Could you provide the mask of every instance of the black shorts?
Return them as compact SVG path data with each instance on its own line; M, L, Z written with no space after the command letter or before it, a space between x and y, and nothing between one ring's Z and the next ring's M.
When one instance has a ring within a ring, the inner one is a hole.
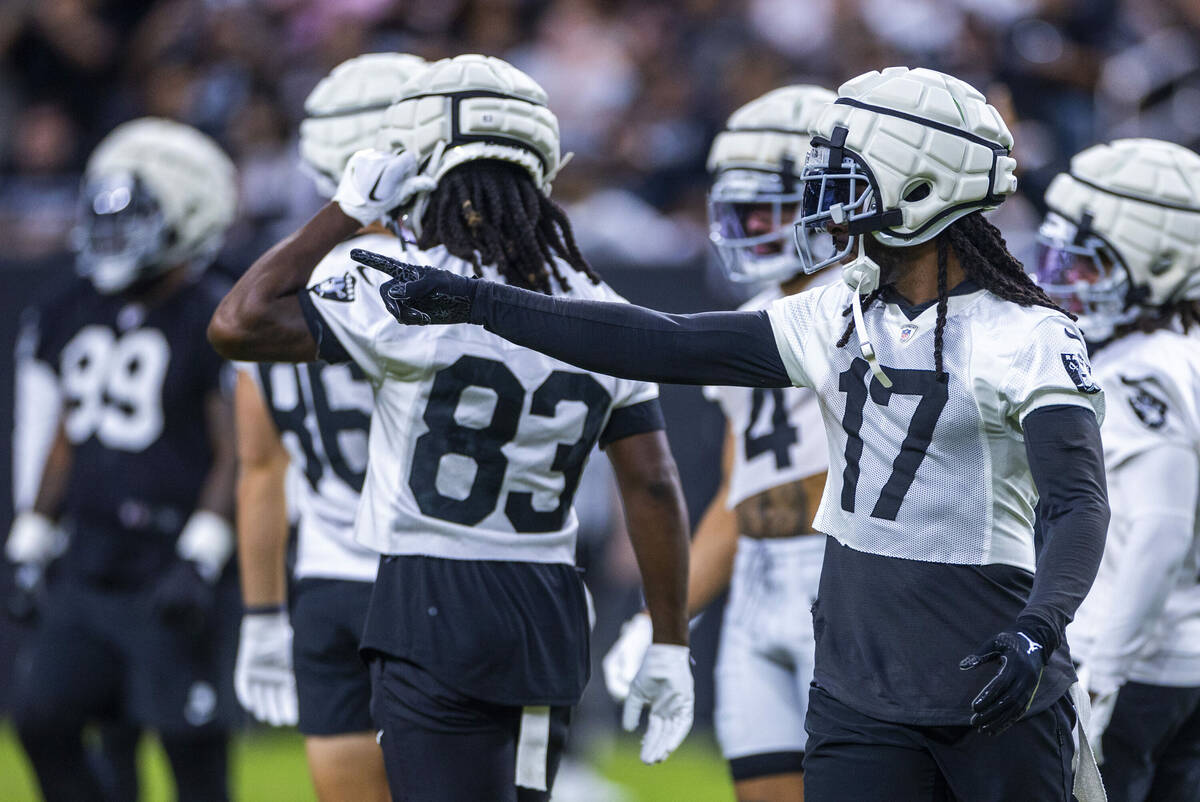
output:
M372 582L314 578L297 580L294 588L291 618L294 632L293 655L299 710L298 728L304 735L325 736L375 731L370 712L371 686L369 670L358 651L372 589Z
M236 582L228 576L218 589L219 602L207 632L197 638L163 625L151 607L151 589L101 589L64 577L50 586L37 628L17 660L14 717L22 727L79 728L94 719L119 719L156 730L169 737L205 736L226 731L241 719L231 684L239 613Z
M965 726L922 726L891 723L866 716L835 700L823 687L811 686L806 726L808 733L805 760L805 798L811 802L951 802L956 799L977 802L1009 802L1032 799L1041 802L1071 802L1074 711L1066 694L1046 710L1022 720L998 736L989 736Z
M1099 767L1110 802L1130 800L1200 800L1200 688L1154 686L1135 682L1128 682L1120 688L1109 724L1102 735L1103 764Z
M570 720L570 707L525 707L497 704L471 699L447 687L423 669L411 663L374 652L371 663L373 716L380 729L379 736L393 799L414 802L546 802L560 761Z

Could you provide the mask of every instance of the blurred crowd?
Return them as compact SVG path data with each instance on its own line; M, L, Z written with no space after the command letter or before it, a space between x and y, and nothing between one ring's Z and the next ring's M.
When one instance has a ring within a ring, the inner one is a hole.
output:
M576 156L555 185L555 196L572 209L583 249L599 263L674 265L696 262L704 253L705 156L712 137L732 109L772 88L799 80L834 87L856 73L893 64L933 66L973 82L1006 112L1014 129L1025 201L1003 211L1017 251L1045 183L1072 153L1100 139L1131 135L1155 136L1194 146L1200 141L1200 0L388 0L0 0L0 240L6 244L3 260L28 261L60 251L71 227L78 173L89 150L113 125L138 115L159 114L193 124L221 140L241 168L241 214L223 262L236 270L315 209L318 201L296 164L295 134L305 95L330 67L360 52L395 49L433 59L468 51L503 56L542 82L561 121L564 148Z

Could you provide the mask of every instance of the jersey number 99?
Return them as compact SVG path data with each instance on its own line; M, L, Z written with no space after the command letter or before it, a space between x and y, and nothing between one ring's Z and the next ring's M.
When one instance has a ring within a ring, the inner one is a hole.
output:
M61 380L66 409L64 424L68 438L72 444L82 443L94 434L104 447L129 452L140 452L152 444L163 432L162 389L170 358L170 350L165 336L157 329L134 329L118 336L108 327L93 325L81 329L64 347L61 356Z

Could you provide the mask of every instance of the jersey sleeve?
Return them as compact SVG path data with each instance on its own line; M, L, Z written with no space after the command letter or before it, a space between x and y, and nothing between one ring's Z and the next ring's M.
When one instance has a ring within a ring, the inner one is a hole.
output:
M814 309L818 293L803 292L774 301L766 310L782 361L793 385L799 387L813 387L804 363L808 340L816 318Z
M324 258L314 271L305 290L299 294L300 305L309 329L318 345L318 357L331 364L354 362L375 382L381 380L386 368L375 344L382 328L389 323L395 323L379 298L377 288L346 259L341 258L340 248Z
M1120 438L1121 453L1133 454L1152 449L1157 445L1178 446L1200 449L1200 422L1194 420L1194 411L1200 407L1200 398L1186 396L1194 394L1178 382L1156 370L1130 364L1127 369L1117 371L1105 384L1114 410L1105 432L1106 438Z
M1044 319L1035 326L1029 340L1018 351L1001 383L999 390L1005 407L1005 416L1009 424L1020 431L1026 417L1032 412L1045 407L1066 405L1090 408L1099 420L1103 420L1105 405L1103 390L1094 378L1086 347L1078 329L1067 318L1056 316Z

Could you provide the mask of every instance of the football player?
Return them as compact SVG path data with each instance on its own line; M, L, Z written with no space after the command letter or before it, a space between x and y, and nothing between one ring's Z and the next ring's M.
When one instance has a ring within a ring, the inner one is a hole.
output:
M1149 139L1126 139L1090 148L1073 157L1069 172L1055 177L1046 194L1048 214L1039 233L1038 283L1062 305L1075 312L1094 359L1096 381L1104 387L1111 401L1102 432L1113 517L1098 578L1069 632L1073 652L1084 665L1094 703L1088 734L1099 741L1102 773L1109 800L1196 799L1200 793L1200 537L1197 514L1200 503L1200 349L1193 335L1200 320L1200 156L1179 145Z
M695 532L689 566L689 615L696 615L729 585L716 669L715 725L740 800L794 800L803 798L804 723L814 650L810 609L816 597L825 540L811 528L828 464L816 394L806 389L707 387L704 395L719 404L727 420L724 473L720 489ZM715 176L709 199L710 236L727 276L734 282L771 284L740 309L759 310L832 274L830 270L815 276L803 273L791 230L800 214L800 169L809 146L808 129L835 94L817 86L797 85L774 90L735 111L709 151L709 170ZM610 694L622 701L650 639L650 621L643 611L629 621L603 663Z
M232 513L235 464L231 406L222 386L223 362L204 342L204 326L224 287L202 271L218 251L236 206L235 169L226 155L205 134L165 119L145 118L120 125L100 143L85 167L76 240L79 281L41 309L34 359L54 370L63 406L33 508L17 516L6 545L7 558L23 567L42 566L53 557L58 525L68 531L70 542L50 583L38 628L17 680L15 721L47 800L100 798L100 788L84 762L82 731L88 721L118 718L158 731L173 770L180 799L225 799L227 732L234 709L225 690L233 666L225 632L222 573L233 548Z
M802 235L796 244L808 271L841 261L844 282L788 296L759 311L669 315L634 306L538 295L513 287L356 251L354 258L394 275L380 293L400 323L469 323L587 369L639 380L814 389L822 408L831 466L814 527L828 535L814 616L815 664L806 721L805 794L813 800L921 799L942 794L970 800L1071 800L1073 707L1066 691L1076 681L1062 631L1095 578L1108 520L1098 418L1104 407L1077 326L1032 281L981 212L999 205L1016 186L1011 135L997 111L970 85L937 71L896 67L856 77L818 118L803 174L801 230L824 229L833 240L833 254L822 257ZM1040 501L1043 544L1034 548L1034 501Z
M479 330L397 328L380 295L381 273L354 265L344 240L362 225L403 215L417 243L386 241L384 251L467 275L484 275L554 298L621 300L592 271L575 245L568 220L546 193L561 164L557 123L540 85L502 60L467 54L435 63L412 79L386 115L380 151L360 151L350 161L333 202L295 234L258 260L217 309L208 333L221 352L238 358L358 364L376 388L367 471L355 527L356 539L383 555L368 611L362 646L371 657L373 711L394 797L412 800L544 800L548 797L565 736L568 716L587 679L589 625L584 589L573 563L577 521L571 502L588 452L598 441L614 465L645 582L655 636L626 704L625 725L632 730L647 703L651 714L641 757L649 763L664 760L690 730L693 701L685 609L687 562L686 517L674 462L667 447L655 386L583 373Z
M240 701L258 719L277 726L299 724L319 799L387 800L389 796L383 762L370 717L370 676L357 651L379 555L353 541L354 516L365 473L367 432L374 396L364 374L356 365L313 363L302 365L262 363L239 373L235 402L241 470L238 487L239 562L245 608L234 682ZM320 81L307 98L299 135L302 165L326 197L332 197L347 162L355 151L373 145L386 110L406 81L426 64L412 54L372 53L349 59ZM283 485L290 463L302 478L289 487L299 520L291 617L287 609L285 556L289 531ZM352 244L369 248L392 236L380 226L375 234L356 237Z

